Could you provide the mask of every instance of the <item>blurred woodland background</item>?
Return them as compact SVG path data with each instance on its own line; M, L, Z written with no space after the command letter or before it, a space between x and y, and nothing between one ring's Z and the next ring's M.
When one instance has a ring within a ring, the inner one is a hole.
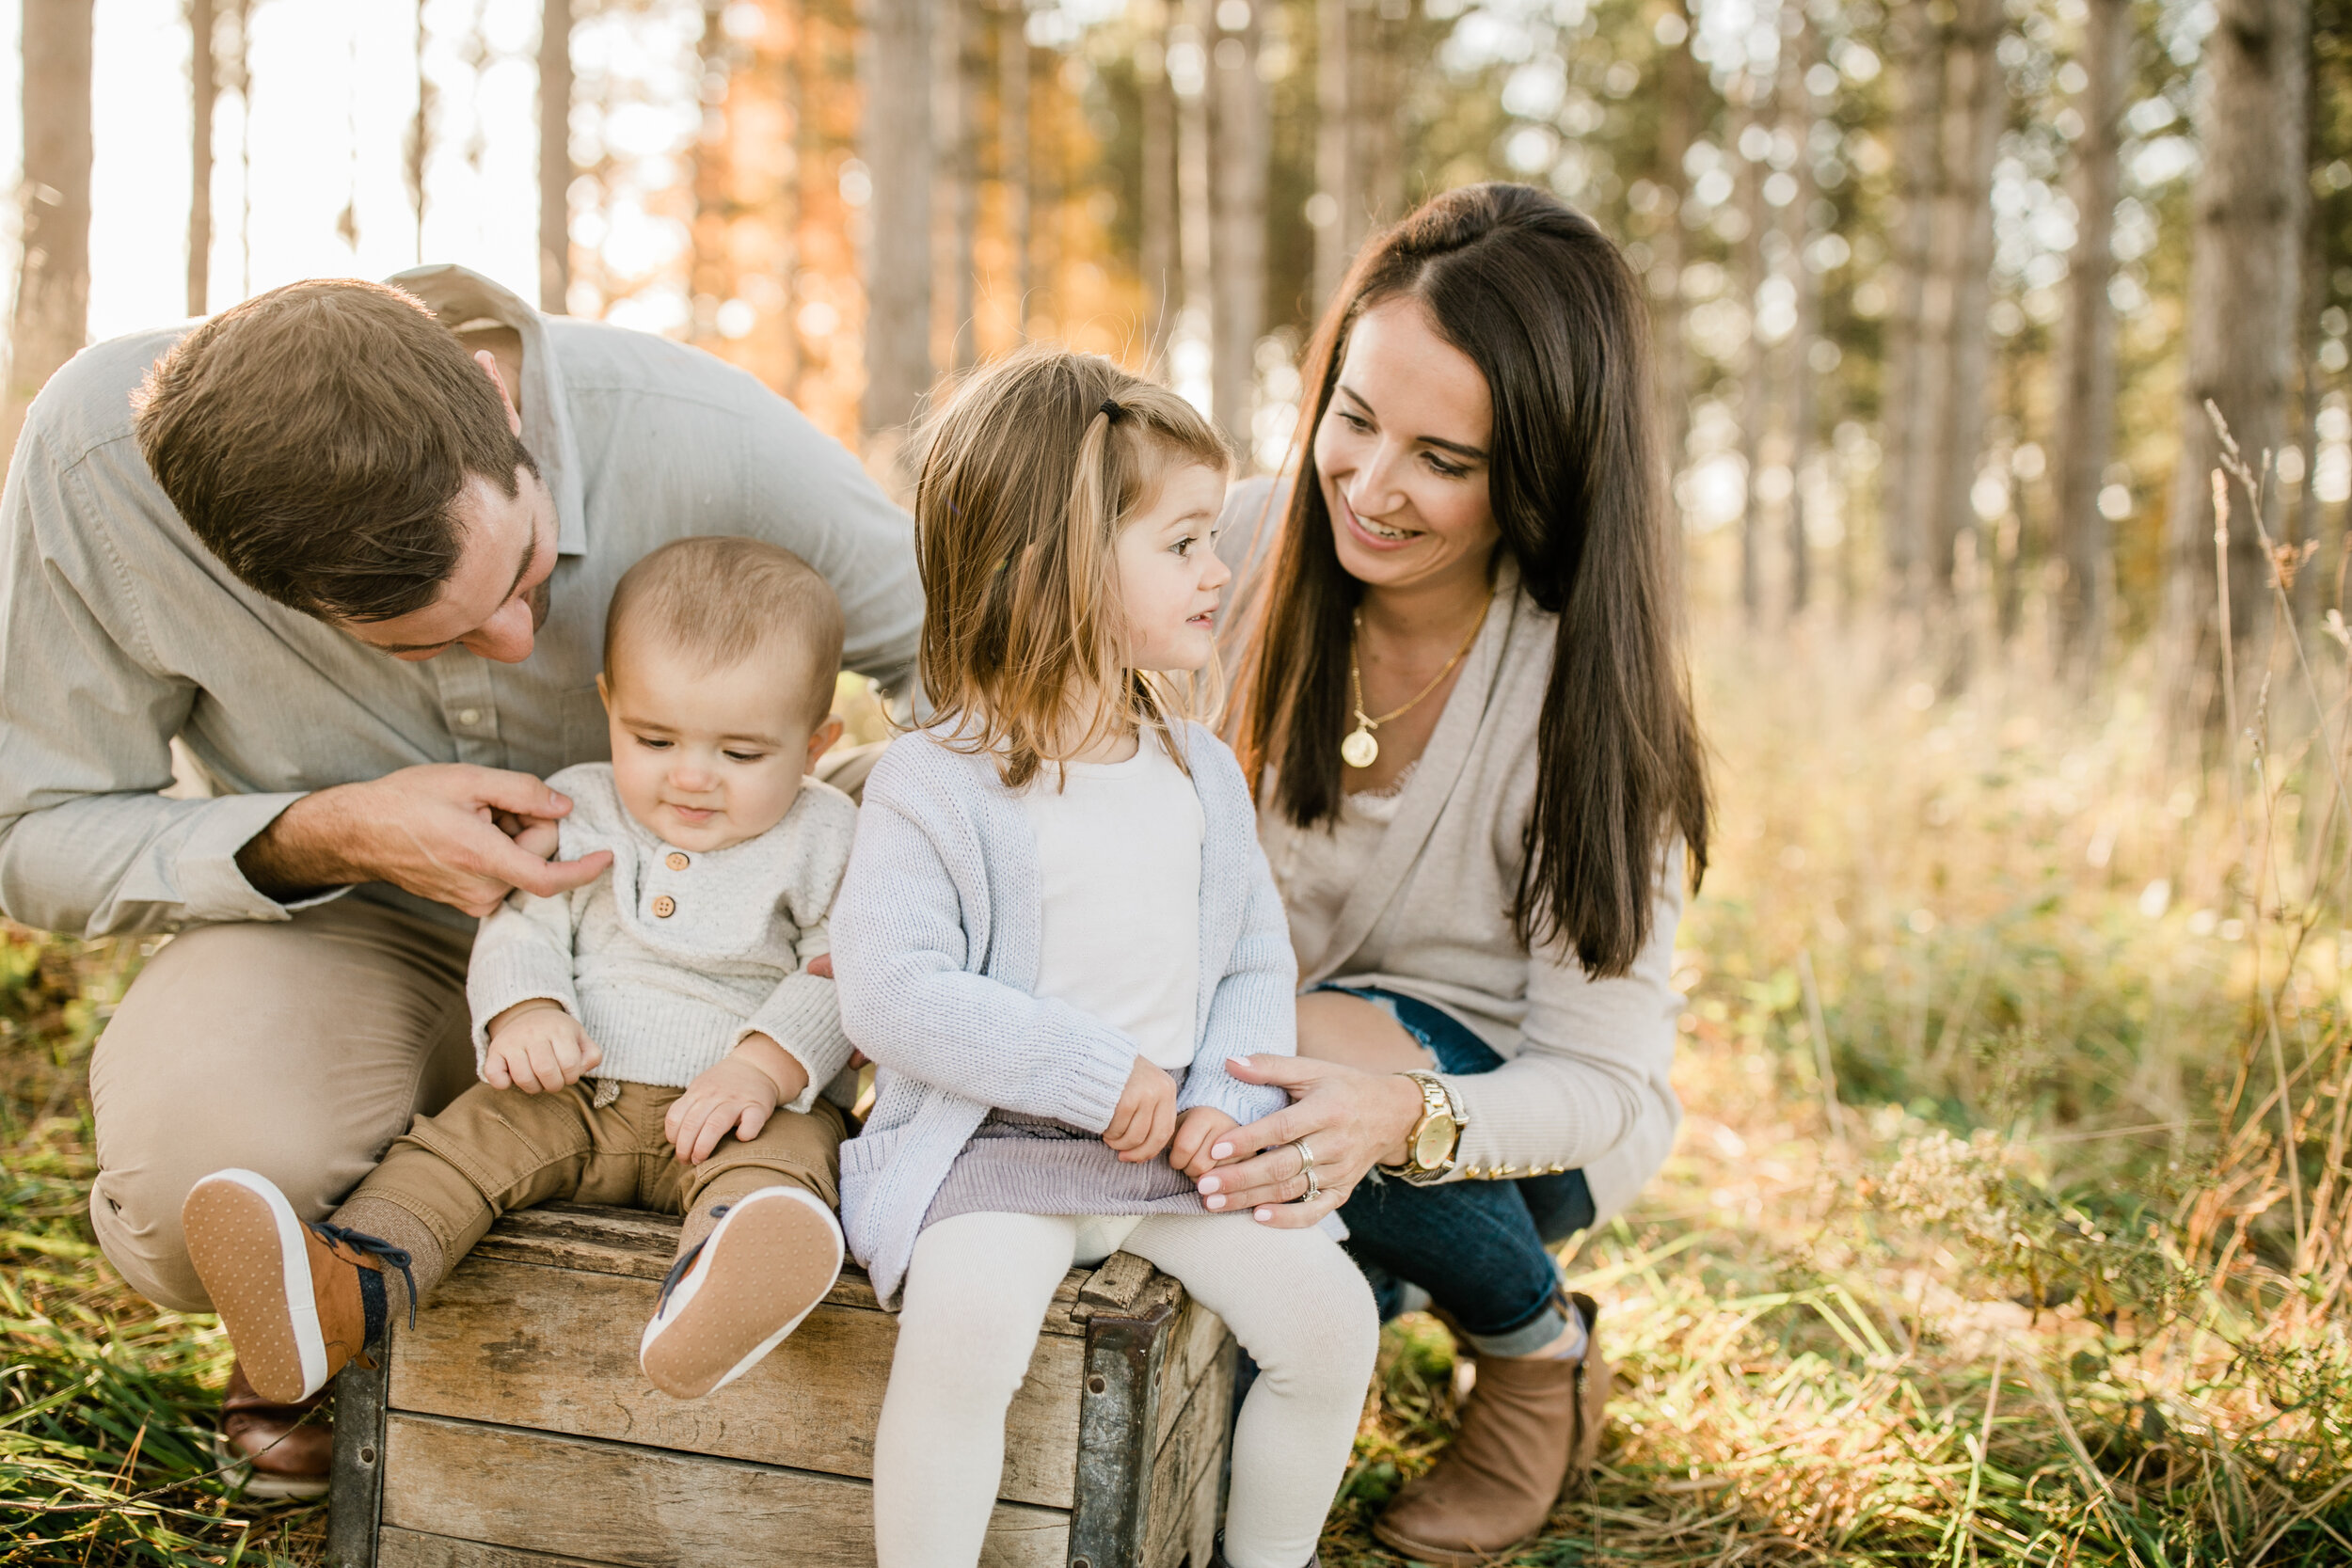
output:
M93 336L209 311L290 277L460 261L557 309L664 332L742 364L899 484L902 432L940 379L1029 339L1058 340L1154 370L1213 414L1254 469L1295 461L1300 346L1365 235L1438 189L1497 177L1548 184L1617 235L1655 302L1659 391L1689 562L1695 679L1723 814L1716 863L1682 927L1685 1131L1676 1161L1632 1216L1566 1249L1622 1370L1605 1477L1518 1563L2352 1563L2352 631L2344 619L2352 436L2352 5L2344 0L51 0L0 1L21 24L22 179L5 436L46 375ZM250 1503L213 1472L204 1412L227 1368L216 1326L130 1297L88 1240L87 1054L141 950L0 928L0 1561L316 1560L320 1511ZM1432 1320L1393 1325L1325 1560L1387 1563L1362 1522L1446 1440L1468 1370Z

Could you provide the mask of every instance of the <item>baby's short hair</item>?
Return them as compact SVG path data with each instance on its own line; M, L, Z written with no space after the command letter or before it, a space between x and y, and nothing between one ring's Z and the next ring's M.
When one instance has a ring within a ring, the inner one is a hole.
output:
M604 668L612 672L626 641L651 635L664 647L699 657L711 669L727 668L764 652L793 662L787 676L805 681L811 721L819 722L831 707L844 646L844 621L838 599L827 580L797 555L771 543L742 536L697 536L673 541L645 555L620 578L609 607L604 646Z

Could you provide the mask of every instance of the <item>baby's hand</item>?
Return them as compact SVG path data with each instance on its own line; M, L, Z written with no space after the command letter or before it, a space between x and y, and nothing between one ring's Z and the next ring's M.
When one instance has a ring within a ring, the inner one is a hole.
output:
M1143 1163L1157 1157L1167 1147L1174 1126L1176 1089L1170 1075L1139 1053L1134 1060L1130 1075L1102 1139L1126 1163Z
M667 1111L663 1129L680 1162L691 1165L704 1162L730 1132L745 1142L756 1136L780 1103L778 1086L769 1075L739 1054L731 1054L696 1077Z
M1213 1106L1195 1106L1180 1116L1168 1153L1170 1165L1198 1180L1219 1163L1209 1153L1216 1139L1238 1126L1234 1118Z
M553 1092L577 1082L601 1063L602 1051L570 1014L552 1001L535 1000L516 1005L491 1020L481 1073L483 1080L499 1088L516 1087L527 1093Z

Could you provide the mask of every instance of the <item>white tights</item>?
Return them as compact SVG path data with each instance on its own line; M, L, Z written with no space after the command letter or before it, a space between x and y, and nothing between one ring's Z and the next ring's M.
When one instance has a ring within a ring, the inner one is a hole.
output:
M1082 1219L978 1212L942 1221L922 1231L907 1274L896 1354L877 1434L873 1478L879 1568L955 1568L977 1563L1002 1472L1006 1411L1027 1369L1045 1311L1077 1249ZM1349 1458L1377 1347L1377 1315L1365 1279L1336 1242L1316 1229L1274 1229L1245 1215L1146 1216L1120 1244L1182 1281L1192 1295L1222 1318L1261 1368L1236 1425L1224 1550L1232 1568L1303 1568L1315 1550L1322 1524Z

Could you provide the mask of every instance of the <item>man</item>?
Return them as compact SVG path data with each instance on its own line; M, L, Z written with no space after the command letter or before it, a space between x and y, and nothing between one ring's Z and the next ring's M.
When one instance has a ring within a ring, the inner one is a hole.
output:
M539 781L563 767L609 754L596 681L606 602L620 573L655 546L691 534L755 534L794 550L827 578L843 602L849 666L893 683L913 665L921 609L909 524L846 451L752 378L702 353L639 333L540 314L470 272L436 266L381 284L317 280L271 292L201 324L98 344L56 373L31 409L0 504L0 912L24 924L86 935L180 931L145 967L97 1047L90 1069L99 1156L91 1219L104 1253L131 1284L162 1307L208 1307L179 1231L182 1200L198 1177L231 1165L269 1175L310 1218L323 1217L418 1114L434 1112L473 1078L463 983L474 924L515 887L548 895L592 880L608 857L551 862L566 801ZM296 1410L264 1407L232 1379L226 1431L264 1484L298 1494L324 1486L326 1433ZM210 799L170 799L174 741Z

